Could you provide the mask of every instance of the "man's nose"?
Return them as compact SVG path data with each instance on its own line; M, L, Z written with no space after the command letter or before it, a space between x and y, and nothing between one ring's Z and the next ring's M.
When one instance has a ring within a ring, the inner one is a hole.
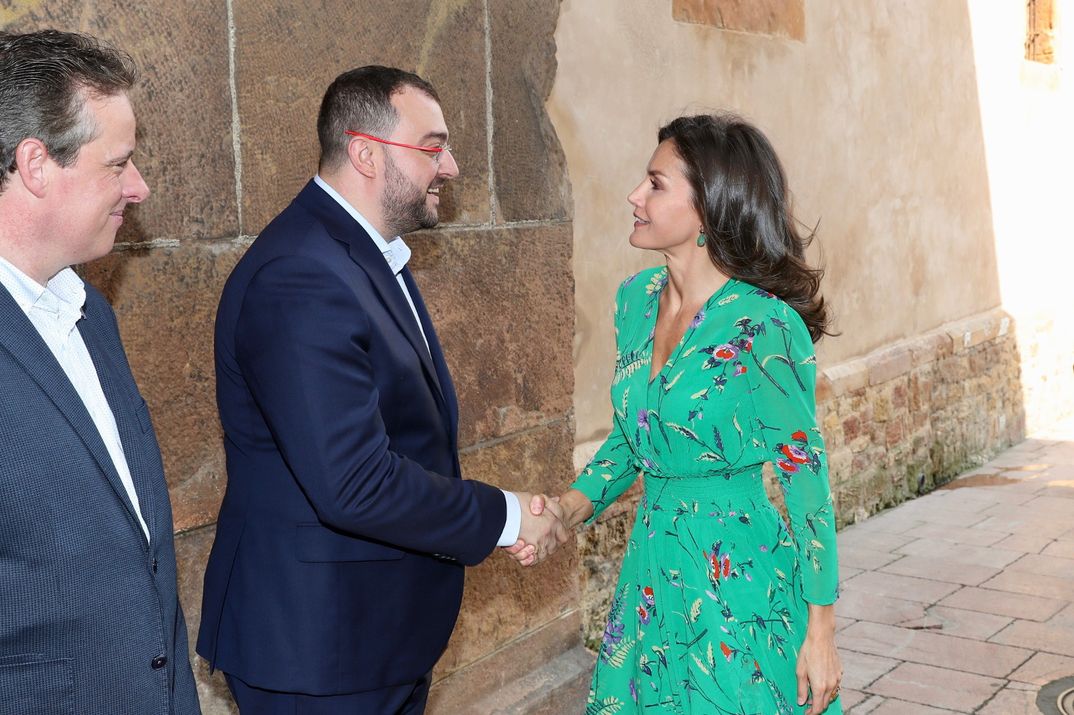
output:
M150 194L150 190L144 180L140 172L132 161L129 165L127 172L126 183L124 194L129 203L139 203L145 200Z
M452 179L458 176L460 172L459 167L453 154L451 149L445 149L441 154L440 168L439 175L447 179Z

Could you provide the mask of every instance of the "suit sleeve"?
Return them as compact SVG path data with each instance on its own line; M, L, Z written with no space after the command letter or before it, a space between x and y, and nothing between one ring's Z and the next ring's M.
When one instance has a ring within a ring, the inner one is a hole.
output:
M177 598L176 609L176 619L174 638L174 651L172 658L174 673L173 699L175 704L173 711L176 715L200 715L201 711L195 682L192 670L186 625L181 605Z
M380 397L368 352L370 325L359 300L343 281L317 261L302 257L285 257L266 263L249 283L236 327L236 360L283 457L322 522L339 530L411 550L448 555L467 565L481 562L495 547L507 517L503 492L486 484L439 475L392 451L380 410Z

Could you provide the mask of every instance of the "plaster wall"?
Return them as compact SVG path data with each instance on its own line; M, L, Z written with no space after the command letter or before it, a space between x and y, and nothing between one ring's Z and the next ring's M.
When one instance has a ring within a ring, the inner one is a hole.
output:
M799 220L818 229L810 258L828 269L823 289L834 310L840 335L818 345L820 365L831 365L999 305L1001 300L970 17L965 3L916 0L896 5L882 0L815 0L805 4L804 39L732 31L674 21L671 0L564 0L556 34L559 68L547 107L562 144L573 189L576 328L574 345L576 434L580 452L608 432L610 414L607 393L614 356L611 316L615 287L628 274L661 261L660 255L636 251L627 244L632 218L625 196L642 178L659 125L681 114L715 109L736 111L759 125L772 140L785 165Z
M1056 26L1053 64L1044 64L1024 60L1024 9L1021 3L1001 3L973 0L968 4L973 36L981 117L991 197L999 280L1003 306L1014 317L1021 359L1021 377L1029 432L1040 429L1074 411L1074 320L1069 293L1074 246L1074 231L1071 227L1070 211L1074 188L1074 89L1068 76L1074 51L1069 33L1074 29L1074 4L1069 0L1055 0Z

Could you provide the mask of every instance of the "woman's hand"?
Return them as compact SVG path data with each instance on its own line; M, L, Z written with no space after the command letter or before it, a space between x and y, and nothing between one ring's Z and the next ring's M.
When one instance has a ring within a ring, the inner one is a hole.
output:
M538 517L547 509L560 519L568 531L586 520L593 512L593 505L583 493L574 489L568 489L563 495L549 498L541 494L534 494L528 504L531 515ZM503 549L522 566L532 566L540 561L536 546L519 539L514 545Z
M796 669L797 681L797 702L799 706L811 703L805 715L821 715L838 695L842 676L842 667L834 639L835 627L834 605L819 606L809 603L809 614L806 638L799 652Z
M569 489L558 497L554 497L552 501L558 503L562 510L562 519L565 526L569 529L573 529L580 525L593 514L594 508L592 502L580 491L576 489ZM544 508L545 504L539 502L540 495L536 495L530 505L532 513L537 514Z

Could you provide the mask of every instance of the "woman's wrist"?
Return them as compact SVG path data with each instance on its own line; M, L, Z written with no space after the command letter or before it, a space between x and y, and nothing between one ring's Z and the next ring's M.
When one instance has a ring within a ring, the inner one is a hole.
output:
M593 512L592 502L581 491L572 488L564 492L559 498L559 502L564 511L564 523L569 528L575 528L591 516Z
M810 604L808 604L808 620L806 638L813 637L833 638L835 631L835 609L833 604L825 605Z

